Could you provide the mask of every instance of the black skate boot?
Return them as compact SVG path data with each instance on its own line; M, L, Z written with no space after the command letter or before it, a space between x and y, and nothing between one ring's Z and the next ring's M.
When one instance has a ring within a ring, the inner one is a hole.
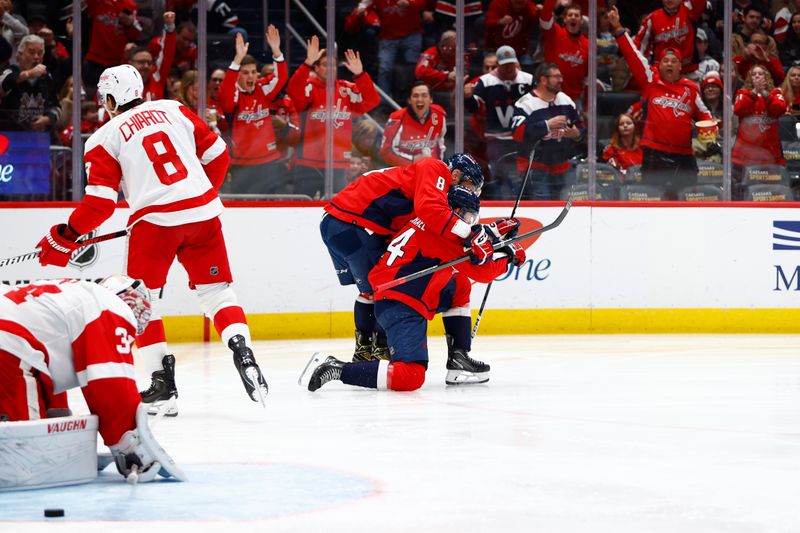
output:
M385 336L379 336L377 332L374 332L372 336L372 345L371 343L372 359L375 360L389 360L389 348Z
M148 414L153 415L157 414L162 406L173 397L177 399L178 393L175 382L175 359L174 355L168 354L162 357L162 364L163 370L154 371L151 376L151 384L149 388L140 392L142 403L151 404L148 409ZM173 403L166 412L164 416L172 417L177 416L178 412L177 405Z
M268 392L268 386L256 362L253 352L245 343L245 338L241 335L235 335L228 341L228 346L233 352L233 360L243 382L245 389L253 401L260 401L263 406Z
M454 341L452 336L446 335L448 347L448 358L446 366L447 370L446 381L446 385L456 385L488 382L489 378L490 365L474 359L469 356L466 350L459 348L454 348L453 343Z
M367 361L372 359L372 346L371 335L362 331L357 329L355 332L356 347L352 358L353 362L362 361Z
M341 379L342 369L346 363L335 358L321 353L314 353L307 364L298 380L298 385L307 387L309 391L315 391L327 382Z

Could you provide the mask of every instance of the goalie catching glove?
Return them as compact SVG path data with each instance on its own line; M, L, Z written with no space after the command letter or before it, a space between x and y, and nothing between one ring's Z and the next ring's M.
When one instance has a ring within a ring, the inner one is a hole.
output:
M81 245L76 240L81 236L67 224L62 223L53 226L37 246L41 250L39 258L39 261L42 266L51 265L62 267L66 266L72 254Z
M158 474L166 478L173 477L180 481L187 481L187 477L155 439L148 424L147 416L147 405L139 404L136 413L136 428L125 432L118 443L110 447L118 470L130 483L145 482L153 481Z

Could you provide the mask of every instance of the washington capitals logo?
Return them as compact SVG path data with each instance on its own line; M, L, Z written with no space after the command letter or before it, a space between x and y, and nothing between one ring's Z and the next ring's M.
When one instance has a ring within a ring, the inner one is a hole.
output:
M691 107L688 103L692 94L689 89L685 88L682 96L677 100L673 97L665 96L661 96L653 99L653 103L665 108L672 108L675 116L679 117L683 114L691 114Z

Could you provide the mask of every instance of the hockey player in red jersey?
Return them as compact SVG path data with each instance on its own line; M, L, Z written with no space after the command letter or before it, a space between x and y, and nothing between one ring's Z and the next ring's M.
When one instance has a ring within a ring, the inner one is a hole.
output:
M681 76L681 56L678 50L670 48L663 49L658 59L658 68L652 67L635 47L633 41L621 26L617 9L611 8L608 14L610 25L620 49L642 91L643 113L645 122L641 142L643 151L642 170L642 182L649 184L665 187L667 198L676 199L680 188L696 184L698 166L692 151L692 130L695 121L714 120L703 102L697 84Z
M411 87L407 107L396 111L391 114L385 129L380 155L388 165L405 166L423 157L430 156L441 159L445 152L446 114L442 107L432 103L430 89L424 81L416 80Z
M120 472L127 477L136 463L139 481L151 481L158 473L184 480L184 476L149 433L144 412L137 417L141 404L134 377L132 349L135 335L143 331L151 315L150 293L141 281L115 274L98 283L74 280L47 280L13 287L0 296L0 421L31 421L70 415L66 401L66 390L80 386L90 412L98 417L100 435L116 456ZM37 462L31 461L27 464L32 472ZM156 458L152 452L157 449L162 453ZM19 450L22 458L26 450Z
M570 4L565 10L565 27L560 26L555 20L554 11L556 0L545 0L539 15L539 22L543 38L544 61L557 64L563 77L563 81L561 90L580 106L580 97L584 89L588 72L588 39L581 33L582 13L579 4Z
M650 13L643 18L639 29L634 39L635 45L646 58L652 56L657 59L663 55L664 50L671 48L678 51L682 59L681 74L688 75L697 70L698 66L695 60L695 39L696 33L695 26L701 17L706 5L706 0L662 0L663 7Z
M415 280L375 294L375 310L377 319L386 331L390 348L390 361L364 361L348 363L318 353L313 355L300 378L300 383L313 392L329 381L338 380L351 385L383 390L412 391L422 386L428 364L427 323L438 312L448 309L468 308L470 288L465 276L480 282L490 282L507 271L510 264L518 265L525 261L525 251L516 243L496 253L492 252L473 254L471 262L462 262L456 267L446 268ZM415 272L458 258L471 248L471 241L461 242L443 237L438 227L428 224L416 217L404 225L394 238L369 276L370 283L375 287L409 273ZM469 357L470 319L467 312L452 339L448 339L449 349L446 384L481 383L488 381L489 366ZM486 242L491 242L490 235L497 238L513 235L520 224L514 219L504 219L488 226L478 225L479 199L469 188L453 185L448 192L448 202L452 215L467 225L473 226L473 234L478 235ZM457 271L461 276L454 277Z
M353 360L361 360L387 357L388 351L383 331L375 322L372 287L367 276L386 249L387 242L407 221L416 216L445 239L460 243L470 235L471 227L453 214L447 203L447 192L452 184L461 184L480 192L484 180L481 169L471 156L456 153L445 162L432 158L424 158L405 167L396 167L368 172L359 177L325 206L326 213L320 225L323 240L328 249L341 285L356 285L360 292L354 306L356 346ZM476 252L486 243L476 243Z
M324 189L323 176L325 165L325 125L327 120L326 101L326 80L328 75L326 61L326 50L319 48L319 39L315 34L307 43L307 57L290 79L286 91L294 103L298 112L306 112L306 117L300 151L294 171L294 192L316 196L321 195ZM333 159L334 173L334 192L344 189L345 184L345 171L350 165L353 119L357 115L369 112L379 104L380 98L369 75L364 69L358 52L346 50L344 66L353 74L353 82L338 79L335 83L336 91L333 111L334 141Z
M168 354L163 324L158 314L158 298L172 263L176 257L187 271L191 288L196 290L203 313L211 318L224 344L232 350L234 363L251 398L262 402L268 388L253 355L249 327L231 285L232 278L219 217L223 208L216 191L224 179L229 161L226 144L198 116L177 101L167 100L143 102L142 81L138 71L129 64L106 69L98 84L98 93L113 118L86 141L84 158L88 182L84 199L70 216L67 223L53 226L39 244L41 265L66 266L72 252L79 247L78 237L96 228L113 213L121 186L130 207L127 267L127 274L143 280L150 290L153 303L153 318L145 331L137 337L138 359L152 375L151 387L142 393L144 403L161 402L177 395L174 380L174 357Z
M218 95L220 107L225 114L232 115L232 191L238 193L272 193L280 189L286 178L287 170L281 159L270 115L270 106L288 80L288 71L280 47L280 32L271 24L266 30L266 41L270 46L275 67L273 76L259 81L255 58L247 54L250 43L245 43L241 33L236 33L236 54L226 73Z

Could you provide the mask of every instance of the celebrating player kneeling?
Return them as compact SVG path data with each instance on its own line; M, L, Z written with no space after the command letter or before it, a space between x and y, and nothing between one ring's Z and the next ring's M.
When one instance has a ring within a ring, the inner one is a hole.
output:
M149 292L142 282L122 275L114 275L98 283L73 280L49 280L16 287L0 296L0 422L0 447L13 443L17 460L5 461L0 453L0 488L41 487L91 481L97 473L96 433L97 429L114 455L120 473L130 480L151 481L158 475L184 480L185 476L154 438L148 427L146 409L141 403L134 376L132 348L135 334L143 332L150 318L151 308ZM92 417L52 418L70 415L65 390L80 386Z
M465 309L463 326L451 343L465 348L449 351L447 384L480 383L488 381L489 366L474 360L468 354L470 333L469 306L469 278L482 282L489 282L506 272L509 264L518 265L525 261L525 252L516 242L494 253L492 242L514 234L520 225L516 219L505 219L490 225L477 225L480 202L476 194L466 187L454 185L448 190L448 203L454 214L473 227L472 234L463 244L455 243L428 229L419 218L412 219L398 233L379 262L369 274L369 281L375 288L406 273L418 271L460 257L468 250L472 253L471 262L462 262L457 268L443 269L414 281L375 293L375 311L377 319L386 331L390 350L390 361L366 361L345 363L331 356L314 353L298 382L313 392L331 380L339 380L347 384L370 388L409 391L419 389L424 382L428 362L427 339L427 321L444 309Z

